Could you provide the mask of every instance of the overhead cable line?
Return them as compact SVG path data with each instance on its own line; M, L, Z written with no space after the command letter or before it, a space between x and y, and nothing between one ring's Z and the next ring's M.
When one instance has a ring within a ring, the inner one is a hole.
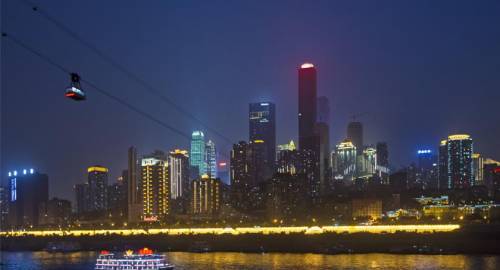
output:
M112 94L109 92L98 86L94 83L86 79L81 79L82 82L84 82L98 92L107 97L135 112L167 129L176 134L190 140L191 136L176 128L156 118L152 115L129 103L125 100ZM54 61L50 58L31 47L26 44L10 34L3 32L2 35L3 38L7 38L17 45L37 56L46 62L60 70L68 74L72 73L69 69L58 63Z
M205 128L224 140L232 147L233 141L215 129L206 124L200 119L180 106L175 102L166 96L160 91L156 89L150 84L108 56L95 46L81 37L75 32L56 19L43 9L27 0L21 1L26 5L30 7L33 11L38 13L47 20L54 24L54 25L92 51L109 64L117 69L136 82L141 85L150 93L159 97L161 101L167 103L179 112L185 115L199 123Z

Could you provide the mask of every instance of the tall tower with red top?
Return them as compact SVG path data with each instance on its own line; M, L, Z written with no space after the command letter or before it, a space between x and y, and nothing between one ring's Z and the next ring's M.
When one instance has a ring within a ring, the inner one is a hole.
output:
M315 135L314 128L317 117L317 96L316 69L312 63L303 63L298 70L299 75L298 80L299 87L298 96L298 101L299 105L298 112L299 140L299 149L302 150L306 149L309 150L314 150L314 139Z
M308 188L307 192L314 201L320 194L322 184L320 174L320 141L316 131L317 113L317 82L316 69L312 63L303 63L298 70L298 116L299 138L299 148L301 159L299 172L305 174Z

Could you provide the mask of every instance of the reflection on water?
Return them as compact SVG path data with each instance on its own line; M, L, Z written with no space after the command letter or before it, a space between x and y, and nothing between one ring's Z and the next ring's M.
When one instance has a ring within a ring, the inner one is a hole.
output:
M176 265L176 269L183 270L236 269L248 269L252 270L263 269L295 270L306 269L310 270L319 269L449 269L500 269L500 256L439 255L409 255L375 254L333 255L309 254L283 254L279 253L259 254L233 253L202 253L171 252L165 254L170 262ZM2 263L1 269L24 269L29 270L48 269L52 270L59 269L93 269L97 253L93 252L79 252L63 254L53 254L45 252L1 252L0 259Z

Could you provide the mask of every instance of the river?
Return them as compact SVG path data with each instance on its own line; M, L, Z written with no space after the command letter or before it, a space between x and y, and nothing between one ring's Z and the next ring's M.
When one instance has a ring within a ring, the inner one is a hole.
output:
M356 254L334 255L274 253L258 254L221 252L209 253L164 252L168 261L176 266L176 269L181 270L239 269L260 270L274 269L281 270L292 270L347 269L353 270L370 269L481 269L491 270L500 269L500 256L452 255L417 255L371 254ZM39 252L1 252L0 258L2 263L1 269L45 270L66 269L93 269L97 253L93 252L55 253Z

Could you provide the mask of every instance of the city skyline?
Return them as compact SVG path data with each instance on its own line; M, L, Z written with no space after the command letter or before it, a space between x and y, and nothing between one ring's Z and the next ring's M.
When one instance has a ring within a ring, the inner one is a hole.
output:
M243 76L236 76L240 81L255 80L260 82L252 87L269 90L249 91L246 87L236 93L248 92L234 103L229 100L234 97L223 89L233 89L233 85L225 85L221 91L211 90L220 103L211 103L223 108L215 110L212 117L211 109L196 100L192 103L171 91L166 93L188 103L183 108L198 108L193 112L212 126L223 127L223 133L235 143L247 137L246 109L249 103L267 100L276 103L277 129L277 144L282 144L292 139L297 143L296 112L296 78L295 73L298 66L307 61L314 63L318 70L318 96L326 95L330 100L332 106L330 141L332 147L345 138L345 131L350 115L369 110L371 115L360 119L364 127L366 143L374 144L380 141L388 141L390 164L403 165L416 160L415 151L422 148L429 148L437 152L437 141L452 133L470 133L475 139L474 149L485 156L497 159L500 147L494 139L500 133L495 125L494 102L489 107L485 99L489 90L497 85L493 83L474 94L482 100L472 104L469 108L461 108L457 115L445 117L437 113L435 102L428 89L421 96L409 90L402 92L403 101L415 97L415 101L425 101L425 105L417 107L410 103L408 110L421 108L419 116L403 113L404 117L394 120L390 109L379 113L370 104L379 103L391 105L392 110L401 109L403 104L394 107L391 103L400 102L391 98L381 99L377 96L393 93L380 90L387 82L376 84L375 96L358 86L350 88L341 70L343 66L355 72L357 66L363 63L353 55L349 58L359 62L349 63L348 58L333 59L334 53L319 50L330 57L325 58L319 53L312 52L310 48L322 48L317 42L321 38L312 36L313 47L305 48L286 60L273 58L259 59L264 65L253 64L253 69L272 73L266 74L256 72ZM19 81L18 76L10 76L21 69L26 70L46 69L46 65L6 42L2 49L6 54L5 64L13 68L3 77L4 83L2 90L2 178L4 182L7 171L25 167L32 167L50 175L51 196L69 197L72 186L85 180L87 167L98 163L110 168L110 182L114 182L126 165L126 149L131 145L137 146L139 153L144 154L160 149L166 152L176 148L189 149L189 142L167 132L161 131L159 127L114 105L110 105L89 88L89 108L67 102L54 89L63 89L67 83L61 74L50 71L34 76L42 90L34 89L34 84ZM63 109L47 109L32 119L33 115L46 109L26 98L21 98L15 89L26 87L28 92L35 91L47 92ZM166 81L155 81L161 73L170 69L169 65L163 66L157 64L158 70L150 74L144 71L137 71L155 84L168 85ZM60 152L56 143L68 145L67 136L75 139L73 147L81 154L76 157ZM36 38L10 20L6 20L6 31L17 33L19 37ZM95 78L89 71L89 65L76 57L72 57L81 72L82 77ZM8 3L4 9L10 9L32 23L32 16L14 3ZM228 154L230 149L223 140L207 131L208 137L213 139L219 151ZM428 118L429 115L437 115L420 128L411 126L405 131L400 130L421 117ZM185 119L178 126L187 132L203 128ZM102 71L111 74L121 87L127 80L108 67ZM95 138L95 133L71 134L79 129L84 130L87 124L93 125L90 130L100 132L102 139ZM66 6L56 7L44 2L49 11L59 15ZM36 132L40 137L29 141L21 130ZM348 76L358 79L371 81L359 70ZM75 123L65 123L63 113L77 116ZM215 68L221 71L231 71L226 65L232 62L225 58L224 64ZM121 89L97 77L100 82L113 91ZM477 124L473 116L477 109L485 119ZM139 103L157 106L163 104L144 98ZM477 80L483 76L494 77L496 73L490 70L483 75L474 73ZM48 117L53 117L60 126L51 131L53 124L48 121ZM23 64L13 64L13 57L23 58ZM131 61L127 66L140 61L134 57L120 61ZM42 158L48 151L48 146L55 150L48 155L48 161ZM81 24L77 29L94 38ZM126 86L123 93L135 97L132 91ZM443 46L457 37L450 37L438 45ZM397 72L389 68L388 74L397 79ZM51 50L49 54L59 60L61 56ZM461 102L459 96L444 103ZM227 116L223 110L235 111L234 116ZM122 136L136 129L142 131L128 136ZM369 98L361 100L355 96L367 94ZM153 57L146 56L142 61L156 61ZM165 109L152 109L156 113L165 113ZM358 108L344 108L352 105L361 102ZM454 62L450 60L443 59L441 65ZM73 50L82 51L76 44L72 44ZM444 93L437 92L436 99L442 98ZM83 114L88 114L97 121L91 121ZM47 140L47 147L40 144L40 140ZM17 110L13 103L23 107L22 111ZM458 86L459 93L464 93L466 89ZM461 114L464 123L456 122ZM431 29L425 28L420 34L427 33ZM201 98L207 98L206 93L200 92ZM181 82L178 87L183 89L186 85ZM61 35L52 29L51 34ZM241 84L231 80L236 87ZM91 8L87 3L82 9ZM486 38L480 33L477 38ZM349 92L354 95L341 96ZM485 132L486 127L493 131ZM406 83L414 82L413 78ZM390 65L390 61L383 64Z

